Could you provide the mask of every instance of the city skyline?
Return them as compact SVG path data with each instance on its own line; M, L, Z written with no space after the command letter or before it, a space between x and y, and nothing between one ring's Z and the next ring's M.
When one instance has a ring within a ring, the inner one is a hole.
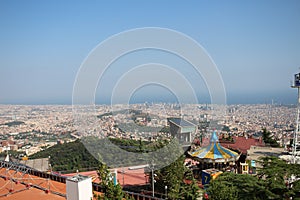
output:
M249 2L229 1L225 2L217 1L193 1L186 3L178 1L158 1L146 2L132 1L128 2L106 1L94 1L87 3L77 1L56 3L49 1L42 2L36 1L19 2L15 1L0 1L0 24L1 28L0 39L0 104L71 104L73 87L76 76L81 64L91 51L101 42L111 36L130 29L148 27L159 27L176 30L183 33L197 41L205 49L217 66L224 82L228 104L247 103L251 104L262 103L272 103L295 104L297 100L297 91L290 88L294 74L299 72L300 62L300 24L298 20L300 16L300 1L253 1ZM165 88L159 88L155 85L141 88L133 94L131 102L177 102L173 94ZM206 87L201 78L194 76L185 64L172 59L169 64L174 65L189 79L194 88L200 88L196 93L200 103L210 103L209 95ZM96 104L109 103L109 95L97 93L96 98ZM141 56L144 52L137 52L141 62L150 60ZM102 87L112 88L108 78ZM122 73L116 69L110 73ZM129 63L125 59L123 63Z

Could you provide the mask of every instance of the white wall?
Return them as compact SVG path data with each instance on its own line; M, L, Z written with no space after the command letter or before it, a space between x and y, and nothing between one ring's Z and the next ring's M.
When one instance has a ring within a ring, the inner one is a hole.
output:
M67 200L90 200L93 198L92 187L92 179L89 177L87 177L83 180L75 181L67 179L66 184Z

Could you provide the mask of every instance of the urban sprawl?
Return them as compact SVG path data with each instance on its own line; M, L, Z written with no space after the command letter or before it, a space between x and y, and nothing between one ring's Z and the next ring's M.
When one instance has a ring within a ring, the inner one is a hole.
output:
M216 129L219 134L226 133L232 136L242 136L247 138L255 136L259 136L264 128L270 132L273 139L277 141L281 147L287 148L293 136L293 131L295 126L296 112L295 106L289 105L266 104L246 105L225 105L227 106L200 104L187 104L181 105L177 104L155 103L143 103L145 104L122 105L94 105L96 126L92 131L84 132L77 131L74 121L74 111L71 105L0 105L0 153L9 150L22 151L30 155L59 143L74 141L84 135L89 134L117 138L143 140L154 140L159 137L168 137L169 134L158 131L168 126L168 118L173 117L178 117L189 121L198 126L196 136L207 133L206 137L210 137L212 130ZM215 121L210 125L202 126L207 122Z

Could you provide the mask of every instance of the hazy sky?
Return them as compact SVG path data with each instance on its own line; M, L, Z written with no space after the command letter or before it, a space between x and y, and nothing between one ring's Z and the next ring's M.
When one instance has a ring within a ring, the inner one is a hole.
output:
M276 102L291 103L296 103L296 90L290 88L290 82L293 78L293 74L299 72L300 62L300 1L283 0L231 1L163 1L159 0L147 1L134 0L126 1L54 1L24 1L0 0L0 103L36 104L71 103L73 84L80 65L92 49L102 41L110 36L129 29L145 27L160 27L173 29L183 33L193 38L204 47L216 64L223 78L229 103L263 103L270 102L272 98ZM144 88L141 94L149 93L149 88Z

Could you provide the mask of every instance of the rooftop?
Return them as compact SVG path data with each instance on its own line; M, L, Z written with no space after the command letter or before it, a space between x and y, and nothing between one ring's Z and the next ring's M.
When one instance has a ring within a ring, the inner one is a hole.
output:
M67 180L75 182L81 182L82 181L91 178L89 176L85 176L80 174L77 174L71 177L67 178Z
M210 144L208 146L202 147L191 152L189 154L193 157L202 161L209 162L224 162L236 160L239 158L239 154L235 152L225 148L221 145L220 145L218 137L216 131L214 131L212 135L210 140Z
M9 170L6 168L0 168L0 198L4 200L30 200L34 199L53 200L65 200L66 186L65 184L56 181L50 180L32 175L20 172L13 170Z
M259 158L267 156L273 156L278 157L284 153L284 148L280 148L266 147L260 147L252 146L247 152L248 156L248 160L259 160Z
M181 118L168 118L168 121L173 123L174 124L178 126L185 127L189 127L193 126L192 127L196 126L196 125L188 121Z
M264 146L263 142L259 139L253 138L249 138L238 136L240 137L233 137L233 138L235 142L231 143L229 143L221 141L220 140L220 144L221 142L223 147L230 148L238 151L244 154L247 154L247 149L248 151L251 147L252 146Z
M47 173L38 171L32 168L19 163L13 162L0 161L0 198L10 200L31 200L35 199L52 200L59 200L66 199L66 182L67 176L49 172ZM131 185L142 185L147 183L146 177L144 171L144 166L136 166L134 167L127 167L115 169L119 174L118 179L119 183L124 186ZM103 195L103 191L99 183L97 171L82 172L68 175L71 176L68 180L79 181L89 178L92 178L93 182L93 189L95 194L99 195ZM159 199L146 194L134 193L135 192L123 191L135 199L146 199L152 200Z
M133 169L130 167L123 167L125 168L120 168L112 169L112 171L115 170L117 171L117 180L119 184L123 187L125 186L138 185L145 185L147 182L148 181L144 171L144 168L137 169ZM92 178L92 181L95 183L99 183L98 174L97 176L97 171L89 171L85 172L79 172L79 175L87 177L87 176ZM72 173L68 174L64 174L63 176L71 177L77 175L77 173Z

